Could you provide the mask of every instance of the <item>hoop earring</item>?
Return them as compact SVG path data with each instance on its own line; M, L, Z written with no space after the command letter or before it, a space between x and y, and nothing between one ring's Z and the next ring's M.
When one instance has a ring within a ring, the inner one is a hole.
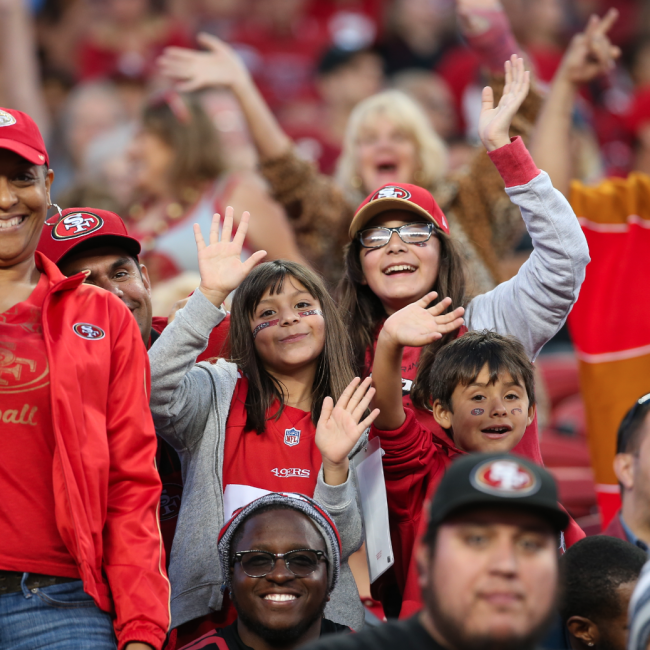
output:
M59 205L54 203L50 203L48 206L48 210L51 207L57 208L56 209L59 215L59 219L63 217L63 213L62 210ZM47 223L48 219L46 217L45 223Z
M418 170L414 172L413 177L415 184L419 185L423 183L425 179L425 178L424 174L422 170Z
M350 180L350 184L356 189L361 189L363 183L362 178L358 175L354 175Z

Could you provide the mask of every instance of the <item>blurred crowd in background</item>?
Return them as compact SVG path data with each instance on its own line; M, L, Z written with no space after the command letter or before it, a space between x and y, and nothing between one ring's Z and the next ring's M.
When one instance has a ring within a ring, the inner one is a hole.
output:
M203 31L223 39L238 52L286 133L295 141L297 153L325 174L335 174L350 113L358 103L386 88L396 88L415 98L448 148L448 168L453 173L469 165L477 144L477 125L482 87L488 82L476 52L467 47L458 29L455 0L30 0L0 0L0 105L18 108L32 115L43 132L56 178L51 198L62 207L91 206L117 212L140 241L152 281L154 314L166 316L175 302L197 287L194 238L174 228L177 223L198 221L234 200L232 195L254 196L264 184L256 172L258 159L239 104L228 90L216 88L187 94L181 102L160 72L157 60L167 46L198 48L197 35ZM583 28L590 14L616 7L620 16L608 36L622 51L620 66L583 88L573 114L573 177L588 183L636 170L650 173L650 3L635 0L501 0L518 42L524 48L540 88L550 82L573 35ZM561 500L588 530L596 508L576 361L566 334L548 347L538 363L546 387L542 449L545 461L560 482ZM302 258L300 248L276 232L260 232L250 249L265 248L272 257ZM513 274L530 248L530 240L523 234L517 259L502 259L505 277ZM260 211L282 209L269 198L260 198Z

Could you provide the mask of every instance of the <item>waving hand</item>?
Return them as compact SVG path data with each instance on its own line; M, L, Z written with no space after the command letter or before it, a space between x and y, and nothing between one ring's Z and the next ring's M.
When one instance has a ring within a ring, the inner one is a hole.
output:
M348 467L348 455L354 447L362 434L372 423L380 412L376 409L363 419L375 391L371 386L371 378L366 378L362 383L359 378L355 378L343 392L335 406L331 397L326 397L323 403L320 417L317 426L315 441L322 456L325 482L332 485L336 485L344 483L347 477Z
M483 89L482 98L482 108L479 120L479 135L488 152L510 143L509 131L512 120L526 97L530 86L530 72L524 70L524 60L513 55L510 60L505 62L505 85L502 97L498 105L494 108L494 96L492 88L488 86Z
M194 224L194 233L197 246L199 271L202 278L198 289L216 306L220 306L229 293L238 287L250 272L266 256L266 251L258 251L244 261L240 259L250 216L248 212L243 213L236 233L231 242L231 237L233 226L233 208L229 206L226 211L220 236L219 234L220 214L214 214L210 232L209 245L206 244L198 224Z

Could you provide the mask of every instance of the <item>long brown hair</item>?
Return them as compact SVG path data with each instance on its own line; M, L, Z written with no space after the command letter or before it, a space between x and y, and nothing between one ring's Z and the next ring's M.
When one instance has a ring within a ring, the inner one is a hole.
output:
M350 339L333 301L320 277L302 265L291 261L278 260L259 264L239 286L233 299L229 335L231 350L231 361L237 364L248 380L249 386L245 404L247 414L246 429L261 433L265 430L267 420L272 417L279 418L284 407L284 386L264 368L255 347L250 324L250 320L267 290L273 295L281 292L286 277L293 278L302 284L312 297L319 301L325 322L325 343L319 358L312 394L312 422L316 424L320 415L324 397L331 396L335 403L354 377L350 360L352 355ZM268 411L276 399L280 405L278 412L270 415Z
M215 180L226 170L222 157L222 149L218 132L208 115L196 97L189 95L180 95L176 94L166 101L164 96L154 98L144 109L142 115L142 125L145 130L157 136L174 151L174 158L169 174L169 180L179 200L183 190L203 182ZM178 103L178 110L173 109Z
M340 312L349 330L352 342L354 370L361 377L364 372L367 349L372 353L374 349L374 339L380 325L387 316L386 312L380 300L372 291L369 286L363 283L364 278L360 260L361 246L357 238L347 245L345 252L345 273L337 289ZM436 234L440 243L440 258L437 278L430 290L439 293L435 303L446 297L452 298L451 309L466 304L465 277L462 259L456 249L453 240L443 232L437 230ZM419 358L417 378L430 367L439 349L446 343L456 338L458 332L452 332L445 335L439 340L423 348ZM419 408L427 408L428 398L416 379L410 394L414 405Z

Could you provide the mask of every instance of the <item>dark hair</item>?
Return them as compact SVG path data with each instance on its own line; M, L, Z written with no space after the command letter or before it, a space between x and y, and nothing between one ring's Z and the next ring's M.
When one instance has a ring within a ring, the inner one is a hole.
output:
M284 406L284 393L282 384L265 369L258 356L251 331L250 320L266 291L270 290L271 295L281 292L286 277L295 278L320 303L325 323L325 343L319 361L313 387L312 410L312 422L316 424L320 415L324 398L330 396L336 402L354 376L350 363L351 351L349 336L340 318L335 305L320 277L307 268L295 262L278 260L261 264L254 269L238 288L233 299L229 337L232 361L236 363L248 379L249 385L245 404L247 414L246 429L262 433L265 429L269 409L277 398L280 407L275 415L276 419L280 417Z
M609 536L600 535L582 539L569 548L560 560L561 591L560 612L564 624L573 616L580 616L597 623L603 619L609 620L622 614L621 604L615 591L621 584L636 581L647 558L645 553L639 548L628 542Z
M452 411L451 396L458 385L466 386L474 382L484 366L487 364L490 376L489 382L494 385L502 372L507 372L525 388L531 406L535 404L534 381L534 369L520 341L513 336L505 336L489 331L469 332L453 341L439 351L426 377L420 377L420 385L428 397L428 408L438 399L446 410Z
M630 410L625 415L619 427L617 435L617 440L616 453L634 453L638 452L641 442L643 427L648 412L650 412L650 394L646 394L637 400Z
M345 273L337 289L339 308L352 339L354 371L360 376L364 373L366 350L374 351L374 338L379 326L387 316L386 312L380 300L367 285L363 284L364 278L360 258L361 246L358 239L354 239L345 248ZM452 299L451 310L466 303L465 288L465 279L463 263L452 239L442 231L435 231L440 244L440 259L437 277L430 291L437 291L438 297L434 303L448 296ZM458 332L452 332L423 349L420 360L427 354L432 360L442 346L456 337Z
M220 140L216 128L196 97L189 95L179 95L174 100L181 103L182 112L173 109L171 102L160 98L147 104L142 114L142 124L144 129L158 137L174 150L174 159L169 174L169 181L177 194L199 183L214 180L222 174L225 168L222 158ZM186 197L178 195L177 199L181 200Z

